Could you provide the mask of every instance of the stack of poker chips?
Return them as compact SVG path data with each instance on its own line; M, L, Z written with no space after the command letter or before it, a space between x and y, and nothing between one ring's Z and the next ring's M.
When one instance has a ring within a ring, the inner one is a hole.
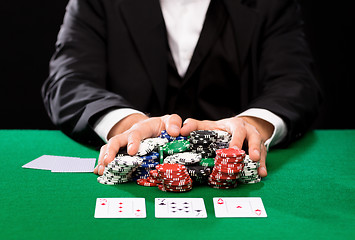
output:
M244 166L242 172L241 170L241 175L239 181L242 183L246 184L250 184L257 183L261 181L261 177L262 176L258 175L258 169L260 165L260 162L255 162L250 159L248 155L247 155L244 160Z
M225 131L219 130L212 130L217 134L217 138L215 143L217 148L218 149L229 148L229 144L232 138L232 135L229 133Z
M104 171L103 175L98 177L97 180L99 183L109 185L115 185L131 181L133 171L142 163L142 159L136 156L118 156L111 162L107 165Z
M220 149L216 151L215 164L211 174L208 180L208 184L213 188L226 189L233 188L237 186L237 180L240 176L240 173L243 169L243 161L245 157L245 151L235 148L226 148L224 149Z
M176 153L168 156L163 160L165 164L166 163L175 163L185 165L193 165L199 163L201 159L201 155L199 153L187 152L183 152L179 153Z
M140 157L142 160L141 164L136 168L132 175L132 180L135 181L139 179L144 179L150 176L149 175L150 170L153 170L159 163L159 153L155 152L150 152L149 154Z
M193 182L193 185L200 185L205 184L208 182L208 178L211 173L212 168L208 167L200 166L194 166L188 165L184 167L186 167L187 171L191 178Z
M215 156L216 146L215 141L216 143L217 138L217 134L213 131L207 130L197 130L199 131L194 131L190 133L190 138L188 139L190 143L190 149L192 152L201 154L202 158L210 158Z
M192 180L189 175L185 166L180 164L161 164L156 167L160 181L163 183L158 185L159 190L169 192L183 192L190 191L192 188Z

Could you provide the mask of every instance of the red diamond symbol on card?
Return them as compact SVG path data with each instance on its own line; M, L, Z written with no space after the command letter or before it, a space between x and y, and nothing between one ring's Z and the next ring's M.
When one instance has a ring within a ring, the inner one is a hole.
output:
M107 205L104 203L100 204L103 205Z
M139 212L142 211L138 209L135 211Z
M242 206L238 206L235 208L242 208Z

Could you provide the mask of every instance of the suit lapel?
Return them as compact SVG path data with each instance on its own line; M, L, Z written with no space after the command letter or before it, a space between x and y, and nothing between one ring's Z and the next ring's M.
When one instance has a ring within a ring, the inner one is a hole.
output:
M252 40L252 38L257 18L257 13L250 8L241 4L240 1L232 0L224 0L224 2L230 17L231 17L232 23L235 30L237 42L239 56L240 62L240 66L243 67L247 57Z
M122 3L121 8L122 13L126 21L134 42L137 48L147 72L151 78L153 86L156 92L161 108L164 106L167 83L167 71L166 64L167 66L166 45L167 47L166 32L163 17L160 7L159 0L127 0Z

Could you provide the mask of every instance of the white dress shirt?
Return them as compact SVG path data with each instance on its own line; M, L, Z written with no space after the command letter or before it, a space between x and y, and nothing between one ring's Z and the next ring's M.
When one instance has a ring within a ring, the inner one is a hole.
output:
M169 46L178 72L181 77L184 77L191 60L194 50L196 46L204 23L207 10L211 0L160 0L160 3L167 30ZM246 111L236 116L250 116L263 119L271 123L274 127L274 131L271 138L266 141L265 144L267 148L278 143L286 136L287 130L285 122L279 117L270 111L263 109L254 108ZM122 109L113 110L100 118L95 124L94 127L95 132L105 141L107 141L107 135L114 125L127 116L134 113L144 114L143 113L133 109L126 108Z

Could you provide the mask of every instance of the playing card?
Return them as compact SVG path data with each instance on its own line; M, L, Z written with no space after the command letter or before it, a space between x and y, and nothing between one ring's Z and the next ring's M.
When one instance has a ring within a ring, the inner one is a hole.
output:
M267 215L261 198L257 197L214 197L213 199L215 214L216 218L239 217L267 217Z
M143 198L97 198L96 202L95 213L94 217L97 218L146 218L146 214L145 199Z
M155 217L158 218L207 218L207 215L204 203L203 198L155 198Z
M96 160L95 158L87 158L69 157L63 156L45 155L40 156L42 157L37 158L26 164L21 167L28 168L46 170L50 170L53 172L93 172Z

